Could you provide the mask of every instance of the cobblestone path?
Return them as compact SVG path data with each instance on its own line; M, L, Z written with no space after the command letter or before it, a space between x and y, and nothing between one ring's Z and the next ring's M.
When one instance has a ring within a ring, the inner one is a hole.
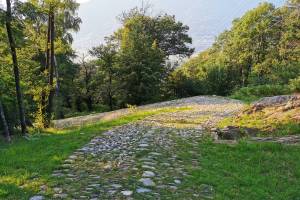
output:
M88 199L92 200L113 199L181 199L186 193L190 197L186 199L212 199L213 187L208 185L203 185L202 190L194 191L192 189L182 187L186 177L190 176L187 171L182 160L176 153L179 147L176 141L179 138L185 141L196 145L197 139L203 136L205 130L210 128L222 118L229 116L242 109L243 104L238 101L215 97L195 97L187 99L165 103L155 104L154 107L191 107L189 109L172 113L165 113L149 117L141 121L116 128L106 132L75 152L67 159L60 169L53 172L54 179L57 179L57 184L53 188L54 194L52 199ZM202 163L197 163L195 159L194 167L199 167Z

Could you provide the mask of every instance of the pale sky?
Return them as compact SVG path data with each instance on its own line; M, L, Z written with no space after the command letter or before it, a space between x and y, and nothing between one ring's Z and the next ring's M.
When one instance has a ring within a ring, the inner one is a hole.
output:
M167 12L168 14L175 15L177 20L179 20L190 27L189 33L193 40L193 47L195 47L197 52L205 50L211 46L216 36L217 36L226 29L230 28L232 20L243 15L246 11L255 7L265 0L145 0L153 6L153 13ZM73 47L80 53L86 52L91 48L98 45L103 41L105 36L108 36L118 29L120 25L116 18L120 14L124 11L141 5L142 0L77 0L81 5L79 11L79 15L83 22L80 30L78 33L74 33L74 42ZM286 0L267 0L265 1L273 3L277 6L283 5ZM5 0L0 0L0 4L5 2Z
M226 29L230 28L232 20L243 15L248 10L257 6L264 0L148 0L147 2L153 5L153 13L167 12L169 14L175 15L177 19L190 27L190 31L189 33L193 39L193 47L195 47L197 52L207 49L211 46L216 36L217 36ZM79 33L74 34L74 48L81 53L86 51L92 47L100 44L103 40L105 36L108 36L118 29L120 26L116 18L123 11L141 5L142 0L87 0L80 6L79 14L83 22ZM273 3L277 6L283 5L286 0L266 0L269 2Z
M75 0L80 3L85 3L91 0ZM5 0L0 0L0 4L4 4L5 2ZM27 0L20 0L24 2Z

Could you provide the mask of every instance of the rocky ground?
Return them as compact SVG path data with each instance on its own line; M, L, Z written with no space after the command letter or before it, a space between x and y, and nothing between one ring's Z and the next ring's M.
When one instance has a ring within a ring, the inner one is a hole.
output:
M202 185L200 190L194 191L189 188L182 187L185 179L189 175L186 170L182 160L177 154L177 145L176 140L179 138L188 142L197 145L196 141L208 130L224 117L230 116L243 108L243 104L238 101L215 97L195 97L186 99L158 104L151 105L152 108L167 107L190 107L190 109L171 113L167 113L149 117L144 120L113 129L94 139L89 143L77 151L67 159L60 169L53 172L53 176L56 180L57 184L52 186L53 196L51 199L104 199L176 199L189 196L190 197L185 199L213 198L213 187L208 185ZM200 164L195 161L193 167L199 167ZM42 199L45 197L37 196L31 199ZM48 189L42 186L41 191Z
M276 96L263 98L249 106L237 115L231 118L227 118L226 126L220 129L218 128L213 128L212 132L217 136L219 140L237 140L246 137L248 137L250 141L261 142L272 142L291 145L300 143L299 129L300 119L300 95L285 95L283 96ZM264 137L257 137L262 136Z
M214 105L223 105L223 108L227 104L237 104L238 107L242 104L238 101L225 99L220 97L210 97L200 96L202 97L197 97L185 98L177 100L163 102L141 106L134 108L122 109L110 112L101 113L84 116L75 117L61 120L56 120L52 122L52 126L59 129L68 128L74 126L79 126L96 123L102 120L111 120L138 111L142 111L152 109L173 108L188 107L192 107L196 109L197 105L201 107L202 112L214 112ZM229 111L224 110L225 112L220 114L225 114Z
M292 112L298 116L299 112L294 112L298 107L298 98L286 96L263 99L246 110L244 104L238 101L219 97L196 97L154 104L137 108L137 110L143 110L159 108L189 108L151 116L141 121L121 126L106 132L75 152L67 159L63 165L52 174L56 184L51 186L52 195L49 199L88 199L92 200L103 199L192 199L214 199L214 187L209 185L202 185L196 189L184 187L185 179L191 175L185 163L179 155L179 141L193 146L191 153L197 148L200 139L207 133L215 139L217 143L235 144L237 140L247 134L249 142L274 142L288 144L300 144L300 136L270 137L256 137L257 129L249 128L241 128L233 126L221 129L215 127L220 120L233 116L240 116L235 114L241 113L246 115L257 112L261 112L272 106L272 114L276 104L276 111L281 110ZM30 200L38 200L47 199L44 194L49 190L48 186L42 186L40 195L34 197ZM200 169L201 165L195 158L190 166ZM111 116L110 112L104 116Z

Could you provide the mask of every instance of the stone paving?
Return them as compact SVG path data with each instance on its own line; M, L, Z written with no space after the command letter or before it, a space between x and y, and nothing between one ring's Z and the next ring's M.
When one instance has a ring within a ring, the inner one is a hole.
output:
M215 110L211 107L215 105L220 106L222 105L225 106L228 104L236 104L238 107L242 104L238 101L234 100L229 100L225 98L219 97L215 97L199 96L197 97L185 98L177 100L163 102L152 104L141 106L134 109L122 109L110 112L101 113L88 115L59 120L53 120L52 124L54 128L62 129L74 126L80 126L94 123L98 122L102 120L110 120L115 119L122 116L127 115L133 112L146 110L158 108L181 107L190 106L194 107L197 106L201 106L203 110L206 106L210 106L209 111L212 112Z
M300 136L298 135L291 135L293 136L276 137L254 137L250 139L250 141L257 142L270 142L283 144L288 145L299 145L300 143Z
M243 104L238 101L215 97L196 97L188 99L159 104L155 104L155 107L183 107L190 106L191 109L180 111L173 113L167 113L149 117L141 121L118 127L106 132L101 136L95 138L89 143L72 154L64 163L59 170L54 171L52 175L57 180L57 184L52 188L54 192L52 199L88 199L92 200L113 199L174 199L182 193L192 193L193 199L213 199L213 187L208 185L203 185L199 191L195 191L181 187L186 177L190 176L185 168L183 162L176 153L177 146L176 139L179 138L190 141L194 141L198 138L202 137L206 129L210 129L216 123L224 117L230 116L243 108ZM199 167L200 163L195 160L193 164L195 167Z

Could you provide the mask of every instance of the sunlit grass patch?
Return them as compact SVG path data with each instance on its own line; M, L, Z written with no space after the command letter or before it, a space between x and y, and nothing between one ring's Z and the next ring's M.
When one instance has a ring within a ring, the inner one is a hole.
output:
M300 134L300 123L296 120L293 119L293 117L300 109L296 109L289 111L285 112L279 111L271 108L269 109L264 109L263 111L251 113L252 114L245 113L238 116L226 118L219 122L218 127L223 128L227 126L234 126L244 128L252 128L260 130L260 135L265 136L282 136Z

